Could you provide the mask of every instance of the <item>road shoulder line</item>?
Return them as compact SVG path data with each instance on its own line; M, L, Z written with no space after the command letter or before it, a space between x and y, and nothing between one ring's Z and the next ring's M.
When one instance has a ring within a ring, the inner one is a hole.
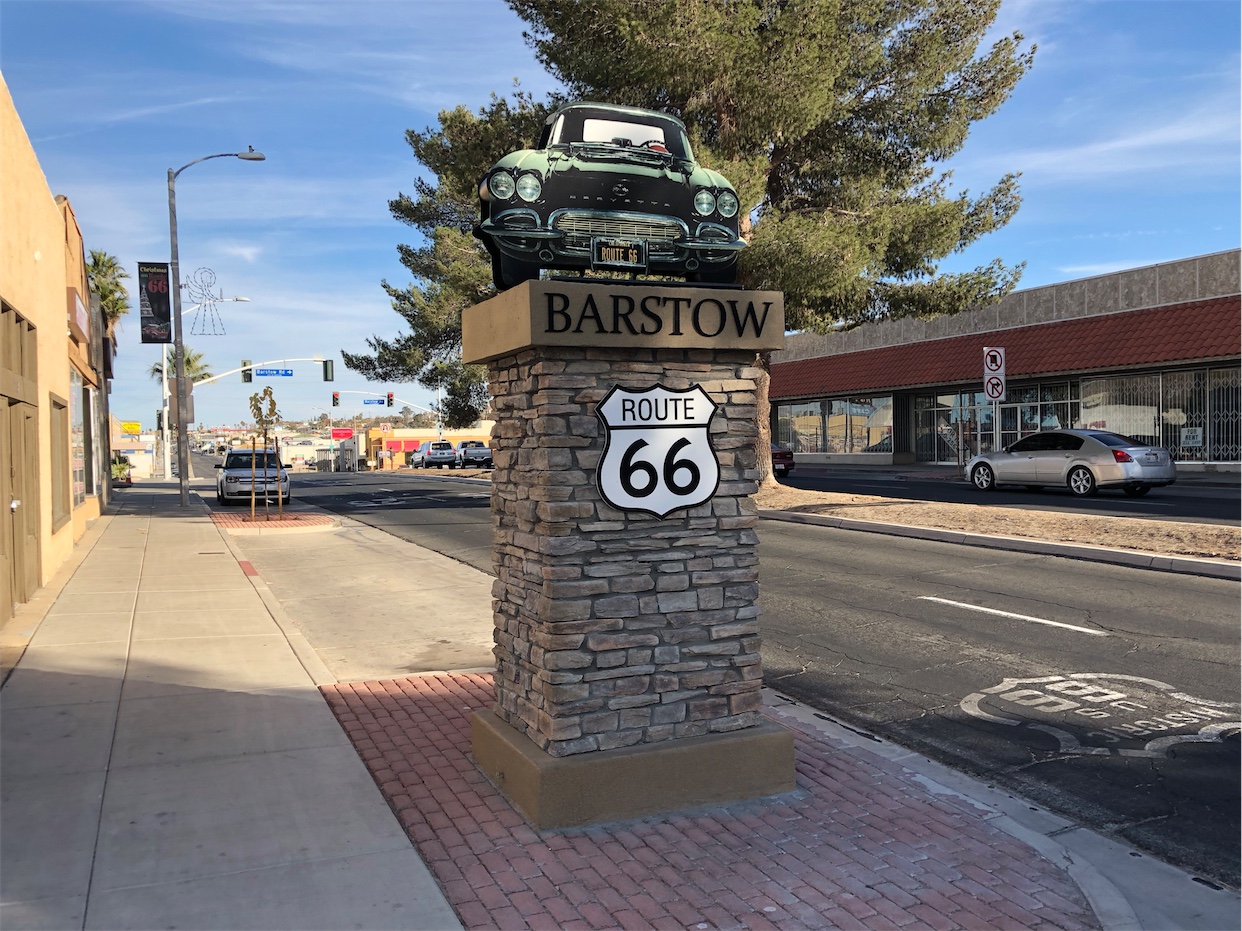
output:
M1090 544L1063 543L1026 538L986 535L961 531L913 526L780 510L762 509L757 512L761 519L774 520L956 544L1042 555L1050 555L1124 566L1231 580L1242 581L1242 564L1227 561L1114 549Z

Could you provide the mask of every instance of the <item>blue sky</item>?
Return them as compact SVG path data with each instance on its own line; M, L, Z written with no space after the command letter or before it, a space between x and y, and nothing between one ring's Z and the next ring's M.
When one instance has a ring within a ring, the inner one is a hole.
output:
M432 125L440 108L484 106L490 93L507 94L516 80L539 97L554 87L522 39L522 24L500 0L353 0L349 2L0 0L0 67L53 193L71 198L88 247L115 254L135 278L138 261L168 261L167 172L204 155L255 148L268 156L262 163L217 158L190 168L176 181L182 278L208 267L226 296L245 295L251 302L217 305L223 336L194 333L211 322L186 315L186 344L203 352L216 373L257 361L324 355L337 360L335 383L324 384L314 363L292 363L294 377L259 379L247 386L235 375L194 392L200 424L229 424L249 419L248 396L271 383L285 418L307 418L329 409L331 390L343 391L340 415L381 413L352 392L385 392L429 408L435 398L419 386L370 384L340 364L339 350L365 351L365 337L400 331L379 281L409 283L395 248L415 233L391 218L386 203L411 188L418 169L403 138L405 130ZM1022 288L1239 247L1240 5L1234 0L1005 0L995 32L1021 31L1039 46L1034 67L997 115L977 126L953 165L955 186L981 192L1007 170L1022 171L1023 208L1009 226L941 266L951 272L1001 259L1027 263ZM111 407L119 417L153 426L160 388L145 375L161 350L140 343L136 309L122 325Z

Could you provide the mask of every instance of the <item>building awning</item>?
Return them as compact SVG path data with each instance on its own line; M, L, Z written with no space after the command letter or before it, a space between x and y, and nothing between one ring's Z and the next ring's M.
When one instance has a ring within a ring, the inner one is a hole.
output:
M996 346L1005 348L1007 379L1103 372L1113 370L1238 359L1242 342L1242 299L1236 295L1136 311L1118 312L1058 322L1005 329L773 364L769 397L774 401L983 382L983 347Z
M394 440L384 440L384 448L389 451L396 452L408 452L416 450L420 444L419 440L398 439Z

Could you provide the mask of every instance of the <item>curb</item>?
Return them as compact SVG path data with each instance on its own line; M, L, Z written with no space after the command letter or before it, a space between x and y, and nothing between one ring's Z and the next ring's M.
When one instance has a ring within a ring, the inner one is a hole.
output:
M766 685L763 689L766 710L773 718L788 717L830 739L847 744L857 752L865 752L897 764L918 783L934 794L952 796L979 810L982 817L996 828L1032 848L1051 863L1065 871L1086 897L1104 931L1140 931L1144 926L1125 894L1097 868L1058 842L1054 837L1074 823L1052 813L1036 809L1028 802L987 786L970 776L949 768L915 752L839 722Z
M1230 561L1174 556L1137 551L1118 550L1089 544L1065 544L1026 538L995 536L958 531L911 526L778 510L759 510L759 518L933 541L1042 555L1050 555L1131 567L1202 576L1242 582L1242 564Z

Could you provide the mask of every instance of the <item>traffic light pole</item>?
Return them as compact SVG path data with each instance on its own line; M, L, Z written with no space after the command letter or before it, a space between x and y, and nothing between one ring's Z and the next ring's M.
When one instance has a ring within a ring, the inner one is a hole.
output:
M313 357L311 358L300 358L280 359L254 363L253 362L217 375L193 382L195 388L247 370L276 364L308 361L322 363L326 360L322 357Z

